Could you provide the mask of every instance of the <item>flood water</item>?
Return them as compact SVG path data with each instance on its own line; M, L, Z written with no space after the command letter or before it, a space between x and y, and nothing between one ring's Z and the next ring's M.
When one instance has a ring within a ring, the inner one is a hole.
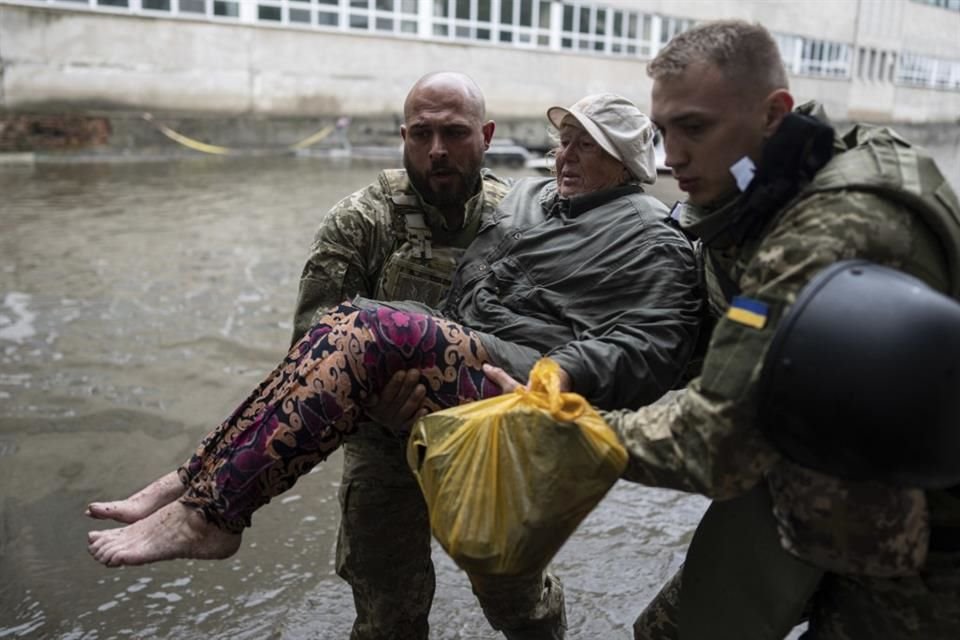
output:
M353 619L352 593L333 571L340 457L333 457L257 514L237 556L221 562L174 561L139 568L105 569L86 555L86 531L105 526L82 516L87 501L123 497L181 463L204 434L222 420L287 350L299 273L316 225L332 203L373 180L377 165L294 158L229 161L203 158L160 162L96 163L0 167L0 638L346 639ZM631 621L679 565L706 500L619 483L556 557L555 569L566 585L570 639L629 638ZM438 587L431 619L432 639L497 639L482 615L465 578L439 547L435 547Z

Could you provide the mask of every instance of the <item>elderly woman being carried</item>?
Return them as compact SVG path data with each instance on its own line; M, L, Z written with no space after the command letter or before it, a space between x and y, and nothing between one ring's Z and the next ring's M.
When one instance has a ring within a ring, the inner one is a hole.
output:
M494 365L523 380L536 360L547 355L560 365L565 389L576 391L600 408L637 407L651 402L678 383L697 336L700 300L695 258L688 240L667 223L667 207L643 191L641 184L655 181L652 123L631 102L617 95L605 94L584 98L569 108L553 107L546 114L558 131L555 178L519 179L491 219L486 220L455 274L447 301L436 311L412 304L357 300L328 311L235 412L206 437L186 464L124 501L90 504L88 516L121 520L129 526L89 533L89 550L97 560L112 567L175 558L221 558L234 554L255 510L283 491L337 448L364 412L364 398L375 396L396 372L416 368L427 391L424 406L432 411L500 394L501 390L484 375L484 364Z

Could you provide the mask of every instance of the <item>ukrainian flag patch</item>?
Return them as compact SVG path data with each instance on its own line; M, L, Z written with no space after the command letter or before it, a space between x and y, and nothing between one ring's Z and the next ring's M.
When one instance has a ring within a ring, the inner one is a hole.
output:
M755 299L739 296L733 298L726 315L727 318L735 322L757 329L761 329L766 325L768 314L768 305Z

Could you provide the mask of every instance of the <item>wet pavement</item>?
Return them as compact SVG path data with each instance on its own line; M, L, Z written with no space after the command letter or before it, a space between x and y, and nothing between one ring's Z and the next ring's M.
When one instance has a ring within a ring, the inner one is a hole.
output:
M237 556L222 562L175 561L139 568L105 569L86 555L85 532L98 525L81 514L89 500L123 497L182 462L200 438L233 408L286 351L299 273L317 222L332 203L373 180L378 165L302 158L231 160L201 158L162 162L92 163L0 167L0 587L0 638L106 639L111 638L347 639L353 615L351 591L333 572L340 457L330 459L257 514ZM566 585L570 639L629 638L632 620L680 563L705 499L619 483L556 557L555 569ZM437 546L437 596L431 616L432 639L496 639L475 602L465 577ZM669 203L678 195L668 179L653 191Z

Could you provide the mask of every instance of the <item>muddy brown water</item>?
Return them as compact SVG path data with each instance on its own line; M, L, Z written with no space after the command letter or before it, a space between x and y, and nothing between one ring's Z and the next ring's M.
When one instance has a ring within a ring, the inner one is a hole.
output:
M340 198L373 180L377 164L298 158L237 160L203 158L158 162L92 162L0 168L0 638L106 639L111 638L347 639L353 616L351 593L333 569L340 457L332 458L258 513L238 555L221 562L174 561L139 568L105 569L86 555L85 533L99 524L81 515L89 500L123 497L182 462L204 433L218 423L281 357L288 344L297 279L315 227L325 211ZM570 639L629 638L632 620L680 563L706 501L698 497L619 483L555 558L555 570L565 582ZM439 547L434 547L438 587L431 618L432 639L497 639L482 615L465 578ZM678 194L668 179L654 191L670 203Z

